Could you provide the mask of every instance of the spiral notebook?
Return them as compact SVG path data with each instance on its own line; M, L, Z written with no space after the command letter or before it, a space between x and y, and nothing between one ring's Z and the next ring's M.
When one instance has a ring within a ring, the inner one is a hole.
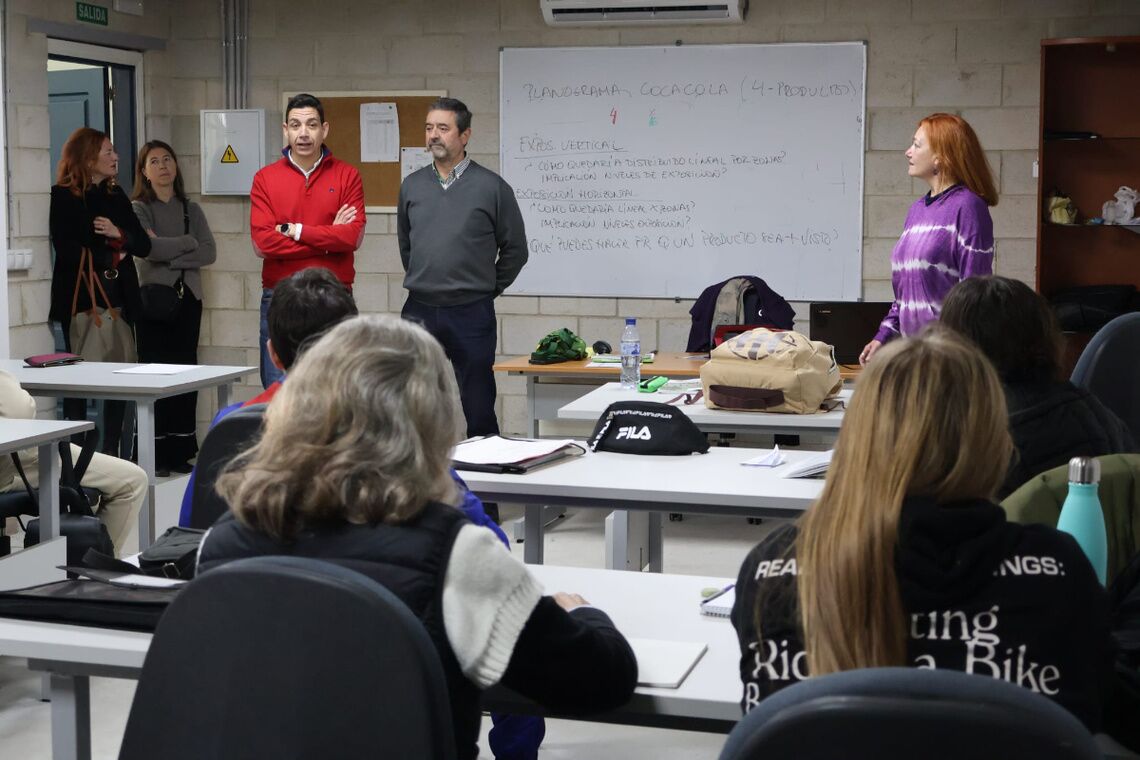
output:
M702 601L700 605L702 614L717 617L730 617L735 601L735 588L731 587L721 593L709 599Z

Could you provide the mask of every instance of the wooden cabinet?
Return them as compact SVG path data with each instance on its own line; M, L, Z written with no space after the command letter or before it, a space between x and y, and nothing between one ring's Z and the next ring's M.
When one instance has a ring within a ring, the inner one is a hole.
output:
M1037 289L1047 297L1066 287L1109 284L1132 284L1140 289L1140 227L1083 225L1084 220L1101 215L1102 206L1123 185L1140 188L1140 36L1043 40L1041 50L1041 121L1039 155ZM1054 188L1071 197L1079 212L1078 226L1050 224L1045 200Z

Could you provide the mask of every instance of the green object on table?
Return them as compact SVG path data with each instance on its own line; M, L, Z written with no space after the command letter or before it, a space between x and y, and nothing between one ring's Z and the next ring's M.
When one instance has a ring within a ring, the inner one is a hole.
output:
M542 365L583 359L587 357L587 350L584 340L568 329L564 328L553 331L540 340L535 350L528 361L532 364Z

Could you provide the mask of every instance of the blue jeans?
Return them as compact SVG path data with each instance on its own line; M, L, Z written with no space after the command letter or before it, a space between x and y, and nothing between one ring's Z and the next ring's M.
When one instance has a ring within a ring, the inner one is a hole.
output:
M259 336L260 358L260 378L264 390L272 384L283 379L285 372L274 365L269 355L266 343L268 339L268 312L273 293L273 289L263 289L260 305L260 325Z

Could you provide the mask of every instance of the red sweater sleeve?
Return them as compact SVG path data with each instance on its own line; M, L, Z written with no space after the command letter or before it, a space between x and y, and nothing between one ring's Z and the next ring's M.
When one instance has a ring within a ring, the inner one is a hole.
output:
M366 221L362 181L356 169L346 164L341 164L345 168L343 180L344 192L341 205L350 205L356 208L357 215L352 223L341 225L322 225L303 223L300 236L302 244L308 248L337 253L351 253L358 249L362 242Z
M259 254L267 258L302 258L322 255L326 249L315 247L307 243L298 242L282 234L276 229L279 224L297 220L275 219L270 194L263 172L259 172L255 177L250 193L251 205L250 221L252 241Z

